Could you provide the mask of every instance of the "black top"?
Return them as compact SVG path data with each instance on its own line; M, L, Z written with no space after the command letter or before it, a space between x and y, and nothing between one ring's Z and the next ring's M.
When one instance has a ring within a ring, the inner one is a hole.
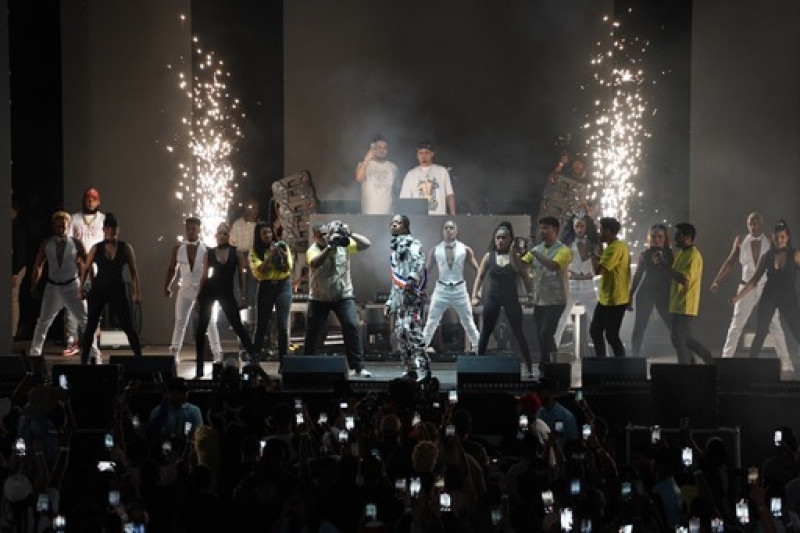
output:
M124 286L123 271L124 266L128 263L127 248L127 244L123 241L117 241L117 251L113 259L108 258L105 249L105 245L110 241L104 240L96 245L94 257L94 262L97 266L97 272L93 281L93 287L112 288L119 288Z
M797 278L798 267L794 260L795 250L788 246L785 250L786 256L785 263L782 268L776 268L775 263L776 249L771 249L766 252L764 259L766 262L766 271L767 281L764 289L764 293L775 293L789 297L794 298L795 285Z
M661 251L663 255L663 260L666 265L671 266L674 260L673 251L669 248L646 248L642 253L641 260L636 268L642 269L643 278L637 290L637 295L643 291L652 294L669 294L671 282L670 270L654 263L653 259L656 252Z
M230 246L226 263L220 263L217 259L216 251L217 247L208 249L207 254L209 269L210 274L203 286L201 291L204 296L211 296L216 298L233 295L234 279L238 269L238 257L236 247Z
M511 263L509 258L509 264L502 267L497 264L497 253L495 249L490 252L490 264L488 274L490 282L490 288L489 295L500 298L518 298L518 274Z

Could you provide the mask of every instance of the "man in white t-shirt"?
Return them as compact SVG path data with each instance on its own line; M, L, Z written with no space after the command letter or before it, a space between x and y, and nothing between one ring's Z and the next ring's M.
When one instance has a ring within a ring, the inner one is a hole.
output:
M361 214L384 215L393 214L393 188L398 176L398 169L396 165L387 159L388 149L388 142L378 133L370 144L370 148L363 159L356 168L355 179L362 187Z
M408 172L405 176L399 196L401 198L419 198L428 200L428 215L456 215L455 197L450 176L447 169L433 163L434 152L432 143L428 141L422 141L417 146L417 158L419 165Z

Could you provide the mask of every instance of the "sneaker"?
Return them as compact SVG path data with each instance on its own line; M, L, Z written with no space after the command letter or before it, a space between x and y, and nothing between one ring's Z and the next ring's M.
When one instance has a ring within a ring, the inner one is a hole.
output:
M352 377L355 377L368 378L372 377L372 373L368 370L367 369L362 367L360 370L351 369L348 374Z
M68 357L76 355L80 353L80 347L77 340L68 345L62 352L62 356Z

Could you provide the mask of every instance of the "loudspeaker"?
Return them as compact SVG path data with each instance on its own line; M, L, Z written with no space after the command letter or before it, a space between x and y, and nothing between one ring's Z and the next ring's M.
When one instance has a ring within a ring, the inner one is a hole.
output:
M589 388L604 386L625 385L635 381L643 382L647 381L647 359L643 358L609 357L604 358L591 357L582 359L582 387Z
M715 359L719 389L726 391L745 391L755 384L773 384L780 382L780 361L776 358L755 359L749 358L722 358Z
M541 374L542 378L549 380L556 391L566 391L570 389L571 385L571 363L544 363L541 367Z
M135 356L112 355L109 359L110 364L115 365L121 365L122 369L122 379L126 381L133 379L137 379L145 383L153 382L152 377L155 372L160 372L164 380L171 378L176 376L176 370L175 357L172 355L151 355L139 357Z
M457 362L457 388L462 389L501 389L509 385L520 386L520 360L512 356L460 356Z
M104 430L111 427L113 419L113 401L117 393L122 370L121 365L94 365L54 364L51 369L52 383L56 386L65 386L70 398L78 429L85 429Z
M672 364L652 364L650 368L654 416L654 423L667 427L679 427L680 418L688 417L693 427L700 428L717 428L718 421L717 368L712 365Z
M346 360L343 355L322 356L295 355L297 356L284 356L282 364L282 382L284 386L315 388L342 385L346 380L348 369Z

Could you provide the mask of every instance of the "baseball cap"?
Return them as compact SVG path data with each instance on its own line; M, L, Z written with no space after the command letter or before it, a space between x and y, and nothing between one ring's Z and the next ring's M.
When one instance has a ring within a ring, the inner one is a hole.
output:
M424 140L417 144L417 150L426 150L433 151L434 149L433 145L430 141Z
M100 199L100 195L99 191L95 188L90 188L86 190L84 194L84 198L91 198L95 199L99 201Z

